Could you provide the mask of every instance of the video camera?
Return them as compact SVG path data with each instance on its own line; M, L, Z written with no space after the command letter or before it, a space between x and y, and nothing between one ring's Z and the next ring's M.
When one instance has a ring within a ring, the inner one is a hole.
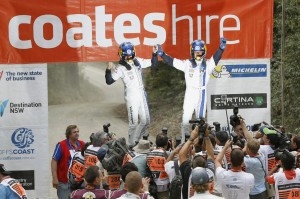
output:
M190 120L189 119L189 123L192 124L194 125L192 126L198 126L198 132L199 140L204 137L205 133L206 130L208 126L207 125L206 120L205 122L204 118L198 118L200 119Z
M263 122L255 124L253 126L251 130L254 131L258 131L260 128L265 127L271 130L275 130L276 131L279 138L279 148L278 146L279 151L283 151L284 149L288 149L290 147L291 141L286 134L280 131L273 126L269 124L268 123L263 121Z

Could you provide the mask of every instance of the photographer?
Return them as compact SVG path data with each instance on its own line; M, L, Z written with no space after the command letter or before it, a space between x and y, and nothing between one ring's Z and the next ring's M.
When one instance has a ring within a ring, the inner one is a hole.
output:
M182 191L182 198L185 199L192 197L195 193L191 193L190 188L191 187L190 176L193 168L200 167L206 168L206 170L209 176L211 182L212 178L213 180L214 170L214 159L213 161L214 156L213 147L210 140L208 136L209 134L209 130L205 129L204 139L205 147L207 151L207 161L201 156L199 155L194 157L192 161L188 159L188 154L192 146L199 143L195 142L197 141L199 137L199 133L198 126L191 132L191 135L189 139L185 143L179 153L180 170L182 177L183 182Z
M230 118L230 124L231 124L233 128L233 132L231 134L232 140L234 145L236 145L242 148L244 148L245 144L245 140L244 131L248 129L244 128L245 127L241 125L241 120L243 120L243 118L239 115L238 114L238 107L235 106L233 109L233 111L234 115L231 115Z

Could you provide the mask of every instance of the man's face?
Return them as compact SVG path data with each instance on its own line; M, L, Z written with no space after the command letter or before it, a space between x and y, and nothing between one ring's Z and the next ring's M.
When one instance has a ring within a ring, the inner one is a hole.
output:
M79 129L77 128L73 129L72 130L70 136L69 134L69 139L76 140L78 140L79 136Z
M204 51L194 51L194 56L196 60L201 60L202 57L204 53Z
M239 137L243 136L244 133L242 128L241 125L237 125L234 129L235 132L238 136Z
M125 56L125 60L129 62L130 62L134 61L132 60L132 56Z

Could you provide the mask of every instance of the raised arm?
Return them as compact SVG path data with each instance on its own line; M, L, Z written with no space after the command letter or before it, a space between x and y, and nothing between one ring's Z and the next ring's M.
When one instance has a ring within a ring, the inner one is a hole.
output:
M223 53L225 48L226 48L226 41L227 41L226 39L222 37L220 40L220 46L214 54L213 57L213 59L215 63L216 66L220 60L221 60L222 56Z
M112 69L114 66L115 65L111 62L108 62L105 75L106 83L106 84L110 85L114 83L115 81L112 77Z
M190 138L185 143L179 153L179 158L180 164L181 164L187 160L188 158L188 154L190 147L193 143L193 142L198 136L198 127L196 127L192 132Z
M222 167L222 161L224 156L227 149L229 149L229 148L232 143L232 141L230 140L228 140L225 145L222 149L221 151L217 156L215 160L215 166L216 168L221 167Z

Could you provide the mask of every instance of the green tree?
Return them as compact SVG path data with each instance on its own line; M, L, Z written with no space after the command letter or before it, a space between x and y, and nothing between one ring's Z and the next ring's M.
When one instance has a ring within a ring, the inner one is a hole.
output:
M299 124L300 108L299 104L300 100L300 87L299 89L300 78L300 28L299 24L300 20L300 0L285 0L285 14L284 33L285 37L284 54L283 59L281 59L282 45L281 46L282 30L282 0L275 0L274 5L274 18L273 41L273 58L271 64L271 86L272 98L271 96L272 104L272 124L281 124L282 113L281 108L281 81L280 83L281 73L280 67L283 60L284 75L283 77L284 81L284 125L286 128L287 132L299 132Z

